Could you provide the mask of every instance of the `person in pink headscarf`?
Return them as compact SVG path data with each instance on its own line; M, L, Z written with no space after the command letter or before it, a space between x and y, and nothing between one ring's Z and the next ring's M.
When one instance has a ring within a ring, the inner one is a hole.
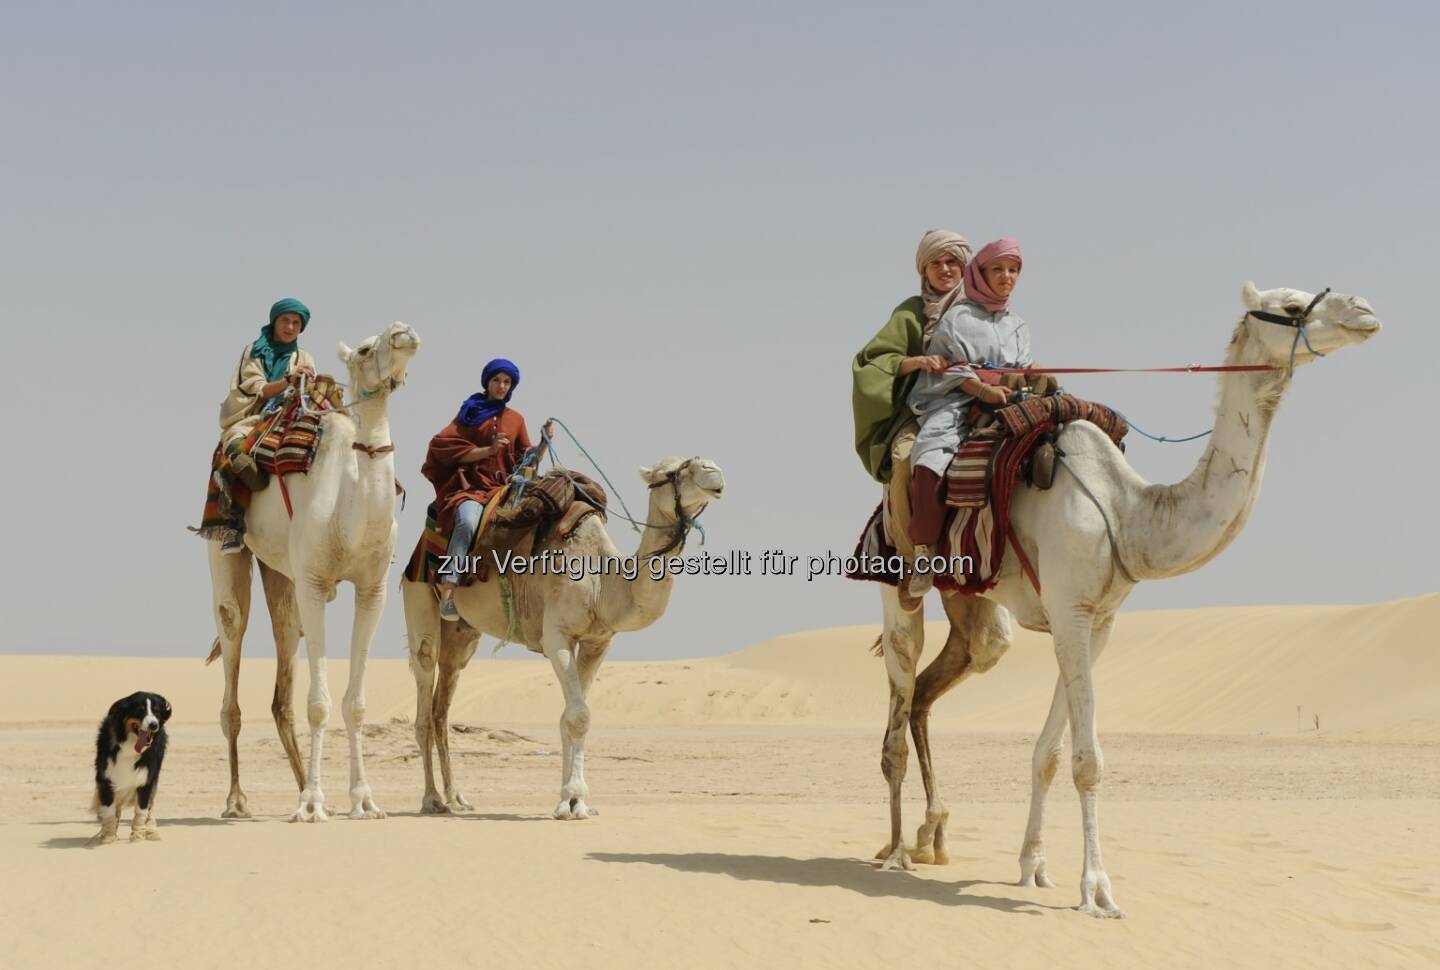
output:
M981 379L974 365L986 364L998 367L1032 367L1033 361L1028 324L1008 307L1023 265L1019 242L1003 237L984 246L965 267L963 281L965 299L955 303L942 317L926 348L926 352L956 363L941 373L921 373L907 401L921 423L910 458L912 467L910 536L917 558L934 556L944 522L943 488L945 472L959 445L970 433L965 418L973 401L1002 406L1009 401L1009 390ZM933 584L932 574L918 571L910 578L909 593L921 597Z

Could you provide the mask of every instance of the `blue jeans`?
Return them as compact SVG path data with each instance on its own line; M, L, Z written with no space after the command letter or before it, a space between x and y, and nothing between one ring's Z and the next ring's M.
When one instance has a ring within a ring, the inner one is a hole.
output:
M448 564L439 572L439 581L457 583L459 575L470 570L461 567L465 558L469 556L472 543L480 523L484 505L478 501L466 500L457 508L451 536L447 550Z

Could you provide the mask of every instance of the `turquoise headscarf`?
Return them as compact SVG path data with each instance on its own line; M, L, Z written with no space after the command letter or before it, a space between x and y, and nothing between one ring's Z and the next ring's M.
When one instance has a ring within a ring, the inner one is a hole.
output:
M251 356L261 361L268 381L272 382L285 377L289 369L290 358L298 349L298 341L282 342L275 339L273 327L279 316L286 313L294 313L302 318L302 333L310 320L310 309L298 299L286 298L273 304L270 310L270 323L263 327L260 336L251 345Z

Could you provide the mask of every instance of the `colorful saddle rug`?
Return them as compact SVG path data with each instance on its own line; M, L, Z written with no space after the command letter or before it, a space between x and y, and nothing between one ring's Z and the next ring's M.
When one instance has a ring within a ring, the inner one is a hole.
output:
M514 534L534 527L536 542L552 534L563 541L571 536L585 518L598 513L604 518L606 505L603 489L583 475L553 471L526 483L519 496L513 496L514 485L509 485L485 506L480 525L467 553L479 568L459 574L459 586L486 580L495 557L483 555L485 550L495 548L498 535L505 532L507 540L521 538ZM432 585L437 582L443 558L448 554L450 536L438 528L436 506L432 503L427 509L426 523L404 571L404 580Z
M1014 541L1009 519L1011 502L1028 456L1063 422L1087 419L1099 427L1120 447L1129 425L1111 408L1059 394L1041 398L1031 398L992 412L994 423L964 441L946 471L946 504L950 507L938 555L956 560L964 567L953 573L936 577L936 588L972 595L990 590L998 580L1008 543L1020 554L1022 569L1038 591L1038 578ZM885 532L884 502L869 518L854 551L847 578L897 585L900 579L896 549Z
M320 446L323 427L320 419L331 409L329 400L319 403L319 410L302 413L297 402L292 402L279 412L265 417L247 434L240 447L254 458L261 469L271 474L307 473ZM217 445L213 454L202 521L196 532L206 539L225 538L232 529L231 520L247 510L251 497L250 489L230 475L221 447Z

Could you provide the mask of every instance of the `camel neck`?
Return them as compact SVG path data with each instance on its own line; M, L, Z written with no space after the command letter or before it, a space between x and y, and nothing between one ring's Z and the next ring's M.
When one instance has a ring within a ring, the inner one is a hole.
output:
M349 409L355 421L355 443L368 449L380 448L392 444L388 419L388 396L376 396L354 402Z
M1191 473L1181 483L1147 488L1139 513L1124 531L1132 547L1126 560L1140 578L1160 578L1187 573L1207 563L1227 547L1245 526L1261 486L1272 419L1290 380L1286 374L1272 372L1243 372L1221 374L1215 425L1206 450ZM1226 358L1226 364L1258 364L1271 362L1249 335L1248 325L1242 320Z
M601 603L615 603L618 607L610 621L611 628L617 631L642 629L654 623L665 611L673 585L673 577L664 567L664 560L682 553L684 545L668 550L661 558L657 554L671 542L675 528L675 512L668 488L652 491L646 517L646 522L636 554L638 574L634 581L615 576L609 580L620 585L612 597L608 590Z

